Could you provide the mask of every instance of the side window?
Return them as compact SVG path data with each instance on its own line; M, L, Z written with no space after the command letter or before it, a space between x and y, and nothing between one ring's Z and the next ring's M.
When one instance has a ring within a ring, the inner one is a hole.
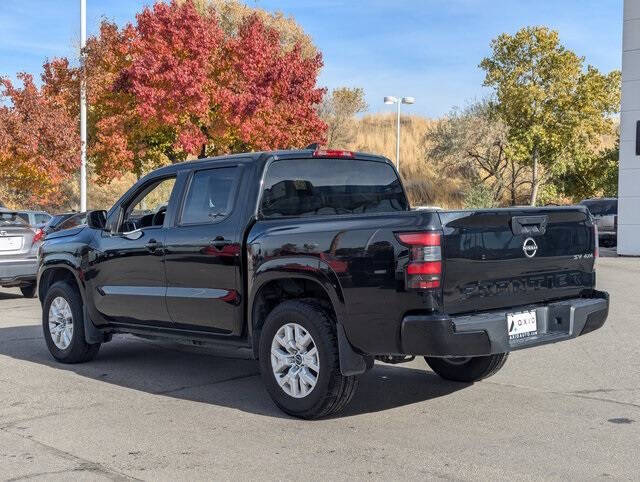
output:
M165 214L169 200L175 184L175 177L170 177L158 181L147 186L137 193L135 197L128 205L125 210L120 230L122 232L127 232L148 227L159 227L163 226Z
M179 224L197 224L210 223L224 218L232 211L233 198L238 180L239 169L235 167L224 167L194 172L184 204Z
M29 218L29 214L28 213L20 212L16 214L18 215L17 216L22 219L25 223L30 224Z

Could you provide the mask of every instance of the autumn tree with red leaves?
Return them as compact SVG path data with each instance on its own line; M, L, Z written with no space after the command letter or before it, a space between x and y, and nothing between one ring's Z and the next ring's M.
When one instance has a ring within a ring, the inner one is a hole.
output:
M80 164L80 154L76 119L71 116L59 96L50 96L36 86L31 75L22 73L17 75L22 84L22 88L14 86L8 78L0 78L0 184L9 202L18 203L23 206L44 206L57 204L57 197L61 183L68 181Z
M303 147L310 143L324 140L326 126L315 111L325 91L315 85L322 63L321 55L304 56L300 46L283 49L279 31L269 27L256 15L245 16L234 35L222 31L213 7L196 7L192 0L180 2L158 2L136 15L136 23L120 28L108 21L103 21L99 33L88 40L84 55L89 108L88 115L89 132L88 153L99 179L106 181L126 172L135 172L138 176L157 166L191 158L245 151ZM82 69L71 67L66 59L57 59L45 65L44 90L67 104L68 115L77 116L77 95Z

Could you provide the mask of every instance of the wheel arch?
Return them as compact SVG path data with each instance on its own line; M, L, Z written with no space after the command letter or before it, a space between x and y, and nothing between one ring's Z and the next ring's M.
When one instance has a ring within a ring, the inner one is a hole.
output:
M336 332L338 339L341 371L347 376L364 372L367 365L362 355L355 352L348 340L344 326L346 311L343 293L337 276L327 264L317 258L307 257L296 257L289 259L279 259L266 262L257 269L252 279L246 314L248 335L253 347L254 357L258 357L259 340L262 326L269 313L281 302L288 299L318 299L332 314L336 323Z
M253 338L255 328L259 328L270 310L266 312L262 310L260 305L269 289L278 286L287 293L289 298L301 298L318 297L309 295L320 294L327 302L334 315L336 322L342 323L345 317L345 306L343 294L338 278L327 264L313 257L296 257L294 258L280 258L263 263L255 272L249 283L250 287L246 314L248 335ZM297 291L300 296L295 296Z
M59 281L67 281L75 285L79 292L84 304L84 293L83 286L76 270L68 264L64 263L57 263L48 265L42 268L38 276L38 295L41 303L43 303L49 288L55 283Z

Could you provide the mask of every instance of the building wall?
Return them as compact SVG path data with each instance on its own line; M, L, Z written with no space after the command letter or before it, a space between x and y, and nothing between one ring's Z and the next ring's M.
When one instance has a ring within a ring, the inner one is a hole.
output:
M624 0L623 48L622 71L621 139L620 144L619 199L618 236L618 253L624 255L640 255L640 156L636 155L636 125L640 118L640 0Z

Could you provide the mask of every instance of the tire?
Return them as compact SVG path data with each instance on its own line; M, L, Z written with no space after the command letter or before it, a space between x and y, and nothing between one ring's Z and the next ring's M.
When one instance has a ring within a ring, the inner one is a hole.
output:
M259 345L259 360L262 379L269 394L277 406L286 413L295 417L306 419L315 419L339 412L350 402L357 388L358 380L355 376L344 377L340 372L338 348L334 321L328 311L316 302L307 300L291 300L280 303L267 317L261 333ZM296 343L286 349L276 340L276 335L286 337L287 329L295 336ZM306 339L307 333L311 338L307 345L298 344L301 338ZM311 389L305 380L312 380L315 373L315 384ZM278 358L272 354L272 347L279 352ZM297 360L293 353L301 355ZM283 353L288 360L283 362Z
M49 351L56 360L63 363L80 363L89 361L95 358L100 348L100 344L88 344L85 340L82 299L77 289L66 282L61 281L52 285L47 292L43 305L43 321L42 319L44 337ZM65 327L69 325L69 313L71 324L71 330L66 330L66 337L62 335L58 336L52 334L52 330L57 333L65 333L64 329L54 328L64 325Z
M478 381L490 377L499 371L504 365L508 357L508 353L504 353L495 355L461 358L454 358L424 357L430 368L442 378L449 380L468 383Z
M20 290L22 294L25 298L34 298L36 295L36 284L34 283L35 284L31 284L24 286L20 287Z

